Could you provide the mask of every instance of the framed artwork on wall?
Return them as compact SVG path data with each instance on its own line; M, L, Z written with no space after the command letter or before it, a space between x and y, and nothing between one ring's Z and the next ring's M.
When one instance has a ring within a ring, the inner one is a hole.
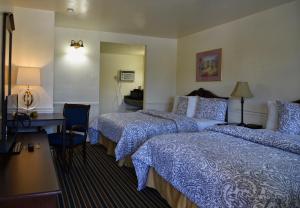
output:
M197 53L196 56L196 80L197 82L202 81L221 81L221 71L222 53L222 49L220 48L221 49L216 49Z

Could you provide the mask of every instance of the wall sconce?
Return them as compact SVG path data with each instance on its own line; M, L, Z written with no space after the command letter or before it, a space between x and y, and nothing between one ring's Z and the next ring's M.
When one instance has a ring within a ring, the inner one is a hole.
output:
M70 46L76 48L76 49L82 47L84 47L83 42L82 40L77 41L73 40L71 40L71 42Z

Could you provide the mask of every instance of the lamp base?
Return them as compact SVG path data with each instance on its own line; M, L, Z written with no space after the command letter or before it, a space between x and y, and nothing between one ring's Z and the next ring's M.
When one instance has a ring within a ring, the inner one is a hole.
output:
M26 110L28 112L32 110L37 107L37 106L39 102L39 94L33 89L26 89L22 88L24 89L20 89L18 93L20 97L19 102L19 108L22 109Z
M23 96L23 100L27 108L28 109L32 104L34 100L33 96L29 88L29 85Z
M245 126L247 125L244 123L239 123L238 126L246 127Z

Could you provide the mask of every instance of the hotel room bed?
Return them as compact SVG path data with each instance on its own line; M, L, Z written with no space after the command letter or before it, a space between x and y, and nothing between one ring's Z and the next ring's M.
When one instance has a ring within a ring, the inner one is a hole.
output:
M118 160L123 159L125 156L133 154L137 148L141 145L148 139L154 136L168 133L189 132L197 132L199 129L197 124L201 125L199 121L196 119L178 115L171 113L157 111L151 110L146 111L139 111L135 113L114 113L102 115L100 119L98 119L98 129L100 130L101 134L118 144L115 151L117 161Z
M211 127L203 132L173 134L156 136L144 143L132 157L138 180L138 190L143 189L147 184L151 187L157 188L168 201L172 207L274 207L300 207L300 136L289 135L269 130L254 130L241 127L224 125ZM178 199L172 198L175 190ZM175 200L181 199L180 204ZM181 193L180 197L177 192Z
M100 143L104 144L108 149L108 154L113 154L112 148L114 149L116 160L119 161L133 154L145 141L154 136L163 134L185 132L197 132L209 126L225 122L221 121L201 118L192 118L185 116L172 113L152 110L145 110L132 113L113 113L101 115L90 124L89 135L91 143L93 144L98 142L101 136ZM206 90L200 88L200 89L189 94L189 95L193 96L197 95L212 98L222 98Z

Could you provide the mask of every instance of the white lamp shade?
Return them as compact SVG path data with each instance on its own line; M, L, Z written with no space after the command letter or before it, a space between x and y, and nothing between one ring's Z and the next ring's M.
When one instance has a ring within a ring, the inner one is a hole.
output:
M237 82L235 87L231 95L233 97L240 97L249 98L253 97L253 95L249 87L248 82Z
M19 85L40 85L40 68L28 67L19 67L18 70L17 79L16 84Z

